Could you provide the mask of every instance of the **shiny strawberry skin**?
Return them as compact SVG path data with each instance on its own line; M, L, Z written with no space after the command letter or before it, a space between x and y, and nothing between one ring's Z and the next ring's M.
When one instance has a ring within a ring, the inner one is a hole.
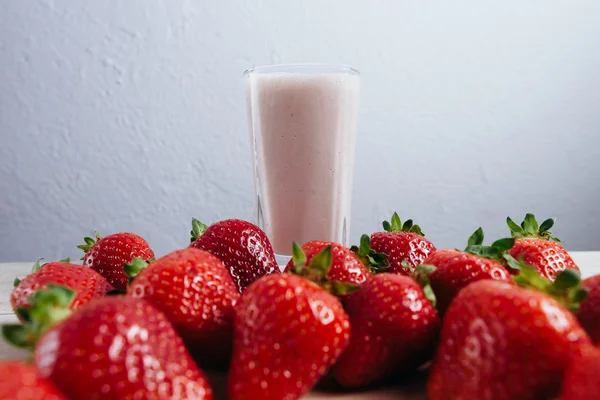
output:
M34 295L37 291L45 287L49 284L60 285L75 290L77 294L71 306L73 310L93 299L105 296L107 292L113 289L112 285L102 276L89 268L78 265L61 262L51 262L42 266L38 271L31 274L21 280L13 290L10 299L13 309L30 307L30 297Z
M445 315L438 349L431 370L427 386L428 400L465 399L507 400L512 399L549 399L557 394L566 367L574 355L578 354L583 347L591 344L588 336L578 323L574 315L553 299L540 292L522 288L501 281L483 280L469 285L459 293Z
M479 280L490 279L503 281L513 284L509 273L499 262L457 250L446 249L438 251L424 261L424 264L433 265L437 269L429 275L430 283L436 297L438 310L442 316L450 304L459 291L471 283Z
M588 292L587 296L581 303L577 313L577 317L582 327L585 329L592 340L596 345L600 345L600 275L596 275L584 280L581 286L589 291Z
M566 370L562 385L562 391L559 400L596 400L600 399L600 350L591 346L585 348L581 355L574 360Z
M53 385L51 381L39 375L34 366L25 363L21 361L0 361L0 375L3 379L0 379L0 399L23 400L66 400L66 397Z
M233 336L233 309L240 295L227 269L219 259L205 251L193 248L175 251L152 262L136 277L126 292L128 296L145 299L164 312L184 341L196 360L203 366L224 367L230 359Z
M52 327L42 335L34 351L34 362L42 376L48 377L68 398L103 399L163 399L172 398L213 400L212 391L205 377L192 360L181 339L163 313L146 301L125 296L114 296L101 299L88 303L75 311L71 317Z
M250 286L242 295L235 310L234 329L234 347L228 385L230 400L254 399L271 400L289 400L296 399L308 392L336 361L349 342L350 328L348 318L337 298L306 279L292 274L281 274L262 277Z
M411 278L392 273L381 273L370 278L355 292L349 298L345 304L352 328L351 342L332 370L334 377L343 387L363 387L385 379L415 370L432 354L440 326L440 320L434 307L426 297L418 283Z
M131 262L134 257L137 257L147 261L153 258L154 254L145 239L135 234L123 232L106 236L98 240L86 253L83 261L83 265L87 266L98 272L108 280L116 289L125 290L128 282L128 278L123 269L123 264Z
M207 251L219 258L228 269L239 291L243 292L248 285L261 276L280 272L270 242L265 234L259 227L246 221L234 219L230 219L218 222L208 227L204 233L189 246Z
M540 275L553 281L558 273L565 269L574 269L579 271L578 267L565 249L559 243L546 239L524 238L516 240L514 245L510 251L510 255L519 261L522 257L525 263L531 265L535 266Z
M408 276L411 272L402 265L402 261L406 261L413 269L420 264L429 256L435 252L436 248L433 243L426 238L414 232L378 232L371 235L371 247L374 251L387 254L390 266L385 272L390 272L397 273Z
M354 253L344 246L337 243L314 240L303 244L302 249L306 256L306 263L309 264L313 257L323 250L328 246L331 246L332 252L332 264L327 276L329 280L360 285L369 278L371 274ZM285 272L289 272L294 266L291 259L286 266Z

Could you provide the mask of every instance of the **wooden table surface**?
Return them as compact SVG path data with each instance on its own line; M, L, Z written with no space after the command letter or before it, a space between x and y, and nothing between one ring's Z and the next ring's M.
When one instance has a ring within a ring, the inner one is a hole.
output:
M317 400L329 399L350 400L422 400L426 399L423 388L424 382L424 377L415 377L408 382L399 386L386 387L363 392L349 393L337 393L324 390L315 391L305 397L306 399ZM9 298L15 277L22 278L30 272L33 262L31 263L0 263L0 323L12 323L16 321L10 305ZM600 251L593 252L572 252L571 255L580 268L583 278L600 273ZM0 359L24 359L28 356L26 352L11 347L2 341L0 345ZM225 376L215 376L211 377L216 399L224 399Z

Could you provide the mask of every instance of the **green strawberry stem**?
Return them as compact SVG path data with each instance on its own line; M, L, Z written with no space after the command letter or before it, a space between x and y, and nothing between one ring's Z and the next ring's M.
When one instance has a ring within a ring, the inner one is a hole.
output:
M71 315L71 311L70 307L76 295L75 291L65 287L49 284L45 290L40 290L33 295L31 299L31 306L29 309L19 308L15 311L25 323L21 324L10 324L2 326L2 333L6 341L20 348L32 349L39 338L48 328L65 319Z
M332 266L333 261L331 245L327 246L312 258L308 266L306 265L307 261L306 255L300 246L294 241L292 248L292 257L294 268L290 269L291 273L302 277L315 283L325 290L336 295L345 295L349 294L358 288L358 286L347 282L333 281L328 278L328 274Z
M469 237L468 242L468 246L473 246L482 245L484 240L484 234L483 229L480 227Z
M150 262L138 257L134 257L130 263L125 263L123 267L125 273L129 278L128 284L131 284L136 277L146 268L149 263ZM121 293L120 291L116 291L110 294L117 294Z
M552 236L550 230L554 225L556 219L550 218L545 220L539 225L533 213L527 213L524 219L521 223L521 225L516 224L510 217L507 217L506 221L511 233L512 237L517 238L536 238L557 241L555 242L560 242L559 238Z
M43 265L45 265L46 264L41 264L41 261L44 259L42 258L38 258L35 262L32 267L31 272L34 273L40 270Z
M388 232L397 232L402 230L402 224L400 219L397 213L395 212L394 212L390 221L389 223L386 219L386 221L383 221L382 225L384 230Z
M502 254L511 249L515 242L515 238L503 238L495 241L489 246L483 246L484 237L484 233L481 227L480 227L469 237L467 246L464 251L478 256L495 260L501 262L503 262Z
M559 302L564 306L571 311L577 311L581 302L587 297L587 290L581 287L581 278L578 271L571 269L567 269L560 272L557 276L554 282L541 276L534 267L527 265L521 260L518 261L509 255L504 255L504 258L510 267L519 271L519 275L513 276L513 280L520 286L545 293Z
M89 237L84 237L84 241L85 243L81 245L79 245L76 247L80 249L85 253L87 253L90 248L96 244L96 242L102 238L98 232L95 232L94 237L95 238Z
M414 224L412 219L405 221L403 225L396 211L394 212L389 223L387 220L382 223L384 231L389 232L413 232L418 234L422 236L425 236L421 229L418 225Z
M436 270L435 266L426 264L422 264L417 266L411 274L411 276L422 288L426 298L430 301L433 306L436 307L436 302L437 302L435 294L431 286L429 276L432 273ZM410 265L407 263L402 265L409 270L411 269Z
M191 237L190 242L194 242L196 240L205 232L208 227L203 223L195 218L192 218L192 228L191 233L190 231Z
M370 244L370 239L369 235L363 234L361 237L359 246L351 246L350 250L354 253L364 266L368 268L372 274L384 272L390 267L387 254L377 252L371 249Z
M294 272L299 275L301 271L305 266L306 262L306 256L304 252L297 242L293 242L292 247L292 258L294 266Z

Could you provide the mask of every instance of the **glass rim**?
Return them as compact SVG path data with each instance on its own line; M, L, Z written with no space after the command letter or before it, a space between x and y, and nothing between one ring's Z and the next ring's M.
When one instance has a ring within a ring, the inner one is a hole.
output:
M283 64L263 65L250 68L244 71L243 76L247 76L254 73L262 74L273 73L344 73L346 74L360 76L360 71L346 64L309 63L293 63L289 64Z

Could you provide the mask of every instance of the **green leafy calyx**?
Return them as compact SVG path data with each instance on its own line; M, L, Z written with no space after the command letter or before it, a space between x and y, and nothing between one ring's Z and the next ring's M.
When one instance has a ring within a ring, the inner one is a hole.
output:
M484 233L481 227L480 227L469 237L467 246L464 251L481 257L492 259L502 262L502 254L511 249L514 244L515 240L514 238L504 238L497 240L488 246L483 245L484 237Z
M382 223L384 231L389 232L413 232L418 234L422 236L425 236L421 229L418 225L414 224L412 218L402 223L397 213L394 212L390 221L384 221Z
M435 271L436 267L432 265L422 264L417 266L411 274L412 277L422 288L426 298L431 302L434 307L436 306L436 297L430 283L429 275ZM405 264L405 268L409 264Z
M537 271L535 267L525 264L522 259L518 261L509 255L503 255L506 261L510 267L519 271L519 275L513 276L513 280L520 286L542 292L552 297L564 306L571 311L575 311L579 308L580 304L587 296L587 290L581 287L581 277L578 271L573 269L566 269L560 272L556 277L554 282L541 276Z
M358 285L329 279L328 275L333 263L332 247L329 245L312 257L307 266L307 258L301 247L294 241L292 249L292 259L294 267L289 271L296 275L301 276L315 283L324 289L335 295L345 295L349 294L358 288Z
M203 223L195 218L193 218L192 221L192 229L190 233L191 235L190 242L194 242L196 240L205 232L208 227Z
M149 263L150 262L138 257L134 257L130 263L125 263L123 267L125 273L129 278L129 284L131 284L136 277L146 268Z
M84 242L86 243L77 246L77 248L81 249L84 253L86 253L102 238L98 232L95 232L94 238L90 237L84 237ZM85 258L83 257L80 259L82 260Z
M40 270L46 263L42 264L41 261L44 259L42 258L38 258L33 265L31 269L31 272L34 273Z
M30 299L31 307L27 309L23 308L18 308L15 313L25 322L22 324L12 324L2 326L2 332L5 339L10 343L18 347L23 348L32 349L39 338L47 329L71 315L71 311L70 307L77 293L73 290L65 287L49 284L46 289L37 291Z
M369 269L371 273L378 273L386 271L390 265L386 254L374 251L370 246L370 239L369 235L363 234L360 239L359 246L353 246L349 248L357 257L365 267Z
M547 219L538 225L538 223L533 213L527 213L520 225L516 224L510 217L507 217L506 221L511 233L512 237L517 238L537 238L556 241L560 243L560 239L551 234L550 230L554 225L555 219L551 218Z

